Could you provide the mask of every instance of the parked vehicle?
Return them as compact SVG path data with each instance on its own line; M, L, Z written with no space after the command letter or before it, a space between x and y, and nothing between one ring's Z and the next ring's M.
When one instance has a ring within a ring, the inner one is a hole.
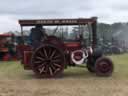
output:
M90 72L94 72L99 76L109 76L112 74L113 70L113 65L112 61L108 58L103 56L102 49L98 48L97 45L97 34L96 30L97 26L97 19L98 18L94 17L93 18L89 18L69 19L51 19L31 20L19 20L19 24L21 25L21 31L23 43L20 45L18 45L18 49L21 55L21 60L23 65L25 69L31 69L35 73L37 77L43 77L41 78L49 77L47 78L59 76L63 73L64 69L68 67L68 66L72 66L86 64L87 68ZM35 27L31 29L30 40L31 43L29 45L25 45L24 42L24 37L23 32L24 34L23 27L33 26ZM52 34L48 35L49 34L46 29L45 26L58 26L53 30ZM73 30L69 29L65 28L66 29L59 28L62 30L58 30L58 27L62 27L63 26L69 26L73 27ZM75 32L74 30L75 27Z

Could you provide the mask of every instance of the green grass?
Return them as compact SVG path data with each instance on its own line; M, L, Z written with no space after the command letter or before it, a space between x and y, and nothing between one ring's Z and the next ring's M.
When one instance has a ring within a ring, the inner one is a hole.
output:
M17 79L21 78L19 79L24 78L25 78L26 74L25 76L25 71L19 61L11 61L9 62L0 62L0 77L4 78L8 78L12 79L12 78Z
M11 61L9 62L0 62L0 77L4 78L21 79L30 79L34 78L34 74L31 70L30 72L23 69L23 68L19 61ZM112 78L124 79L122 78L128 78L128 54L120 54L122 55L117 55L109 56L112 60L114 63L114 72ZM89 72L88 71L85 67L81 68L77 67L70 67L68 68L64 71L63 76L65 78L94 78L96 77L95 74L92 74Z
M115 66L114 70L115 68L114 73L115 71L114 75L115 77L120 78L128 78L128 54L121 54L123 55L118 55L110 56L110 57L113 61L114 63L114 68Z

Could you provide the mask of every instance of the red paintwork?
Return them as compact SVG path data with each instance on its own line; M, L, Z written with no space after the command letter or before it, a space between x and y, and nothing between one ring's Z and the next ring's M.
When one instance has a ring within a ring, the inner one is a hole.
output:
M83 53L81 52L76 52L74 55L74 59L79 61L80 60L83 58Z
M78 50L82 48L81 44L79 43L81 42L68 42L64 44L66 49L66 50L71 51Z
M24 51L23 62L24 65L24 69L31 69L30 63L31 64L32 51Z
M0 34L0 37L9 37L13 36L13 34L9 34L5 33L7 34Z
M44 41L44 43L49 44L49 43L54 45L63 50L65 50L65 46L63 41L59 38L58 38L55 36L48 36L47 40Z
M16 49L17 51L17 55L20 60L21 58L21 62L23 65L25 70L26 69L31 69L30 63L32 54L32 50L31 46L27 45L18 45Z
M16 48L18 57L21 58L24 56L24 51L31 51L31 46L27 45L18 45Z
M1 48L1 45L0 47L0 52L8 52L8 48Z
M31 51L31 46L27 45L18 45L16 49L17 49L17 51L21 53L22 55L24 51Z
M10 59L10 53L9 55L8 53L4 55L2 60L5 61L9 61Z

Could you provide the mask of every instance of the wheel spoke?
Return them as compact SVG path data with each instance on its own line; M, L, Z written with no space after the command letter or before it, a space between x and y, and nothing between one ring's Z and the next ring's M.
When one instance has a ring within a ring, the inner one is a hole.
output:
M52 50L53 49L49 48L48 56L50 57L51 55Z
M62 56L60 55L55 55L57 56L53 57L53 59L60 58Z
M54 71L56 68L52 65L51 66L51 67Z
M42 61L46 60L45 59L41 57L37 56L36 58Z
M54 74L61 69L59 68L57 68L54 72Z
M40 67L38 68L45 66L46 62L44 63L43 63L37 67Z
M55 63L60 62L60 59L55 59L57 60L53 60L51 61Z
M44 47L43 49L44 53L47 58L48 58L48 55Z
M45 57L42 52L43 51L39 51L39 54L42 56L40 57Z
M49 67L49 71L51 76L53 75L53 72L51 67Z
M39 68L40 75L42 72L46 72L44 71L45 67L45 66L41 68Z
M42 61L36 61L33 63L37 64L42 63Z
M53 63L54 66L61 68L61 65L57 64L58 63Z
M51 55L50 58L52 59L56 52L56 50L54 50Z

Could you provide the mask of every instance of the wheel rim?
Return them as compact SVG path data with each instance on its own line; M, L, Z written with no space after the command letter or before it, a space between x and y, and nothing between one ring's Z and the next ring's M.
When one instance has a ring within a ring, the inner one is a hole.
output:
M111 69L111 64L107 62L103 61L99 63L98 66L97 66L102 73L106 73L110 71Z
M95 67L96 74L100 76L110 76L112 74L113 70L113 63L110 59L106 57L101 57L103 58L99 58L96 62Z
M61 74L64 68L64 56L62 52L57 48L53 46L49 45L44 45L46 46L43 46L37 49L33 55L32 60L32 66L33 70L36 74L37 76L42 77L55 77L55 76L60 74L60 72Z

